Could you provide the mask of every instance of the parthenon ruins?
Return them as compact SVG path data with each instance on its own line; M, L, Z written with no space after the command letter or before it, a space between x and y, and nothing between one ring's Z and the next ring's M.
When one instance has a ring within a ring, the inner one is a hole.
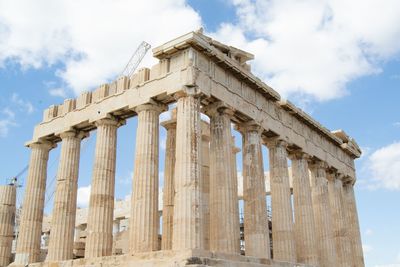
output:
M356 142L342 130L330 131L289 101L282 99L279 94L252 73L248 61L254 58L252 54L212 39L199 31L186 34L153 49L153 56L160 61L150 69L144 67L131 77L123 76L90 92L83 93L75 99L66 99L63 104L51 106L44 111L43 121L35 127L32 139L25 145L31 150L31 155L15 251L12 256L12 247L15 207L15 189L1 188L0 201L0 266L112 266L284 266L363 267L364 263L354 189L356 178L354 161L362 153ZM125 125L128 119L136 115L137 121L132 194L125 219L126 244L120 250L115 247L121 231L114 212L117 128ZM79 169L81 139L90 138L89 132L97 130L89 207L83 223L77 225L77 185ZM53 211L49 222L47 252L43 257L42 242L48 154L59 143L61 147ZM162 204L159 208L159 125L166 128L167 134ZM264 176L263 146L268 147L269 175ZM237 151L242 155L242 179L237 180ZM242 135L242 147L236 147L232 137L235 129ZM265 178L268 179L271 210L267 209ZM168 111L172 114L170 120L160 123L159 114ZM243 205L243 221L239 215L239 198ZM201 113L209 118L209 122L201 120ZM81 239L81 232L85 232L85 238Z

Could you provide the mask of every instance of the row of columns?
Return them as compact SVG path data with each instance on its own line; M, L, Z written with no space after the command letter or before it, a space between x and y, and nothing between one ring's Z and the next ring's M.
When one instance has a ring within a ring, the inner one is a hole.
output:
M341 180L333 174L328 178L327 169L321 162L308 166L309 158L300 151L288 154L286 142L278 138L262 139L262 128L254 123L244 123L237 126L243 137L243 172L244 224L246 255L271 259L266 203L262 150L262 143L268 146L271 178L272 224L273 258L280 261L297 262L323 266L363 266L354 194L351 184L341 184ZM203 111L210 116L210 178L205 180L201 168L202 142L199 95L189 87L187 92L176 95L177 105L176 122L165 123L167 134L166 163L165 168L162 249L203 249L236 254L240 253L239 219L235 152L232 146L231 120L233 113L229 108L219 103L208 106ZM159 115L167 107L157 103L149 103L134 109L138 116L130 228L130 253L157 250L158 230L158 199ZM118 119L110 117L96 122L97 136L87 228L88 234L84 257L89 258L111 255L117 133L117 129L122 123ZM70 131L61 134L62 144L55 199L55 205L47 261L67 260L72 258L80 143L86 135L76 131ZM53 145L44 141L30 145L32 152L17 249L16 263L24 264L39 261L41 227L42 223L48 153ZM292 160L293 176L293 210L292 205L287 159L289 155ZM209 214L205 210L204 205L208 200ZM312 172L310 185L309 168Z

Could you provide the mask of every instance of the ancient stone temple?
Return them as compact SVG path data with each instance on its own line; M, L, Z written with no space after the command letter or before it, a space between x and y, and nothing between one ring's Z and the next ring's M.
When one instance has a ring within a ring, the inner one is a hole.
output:
M153 49L153 56L160 60L152 69L143 68L131 77L120 77L115 81L45 110L42 122L35 127L33 138L26 145L32 150L14 261L14 266L258 266L344 266L364 267L358 219L353 186L356 180L354 161L361 153L355 141L342 130L331 132L290 102L282 99L276 91L252 74L248 61L254 58L252 54L221 43L198 32L191 32ZM117 129L124 126L130 117L138 117L132 195L130 202L126 250L113 249L120 224L114 213ZM76 228L77 212L76 202L81 140L97 129L95 153L91 183L91 197L84 228ZM61 147L53 212L50 223L50 231L46 256L41 258L41 244L48 158L50 152L57 144ZM169 109L174 102L176 106L170 120L160 123L167 131L165 174L161 212L159 208L159 115ZM270 212L267 208L263 153L268 148ZM241 149L243 179L238 180L236 156ZM242 147L235 147L231 137L236 129L242 135ZM243 232L239 218L239 197L243 203ZM85 244L79 244L80 231L86 231ZM201 113L209 117L209 123L202 122ZM162 231L160 231L160 216L162 212Z

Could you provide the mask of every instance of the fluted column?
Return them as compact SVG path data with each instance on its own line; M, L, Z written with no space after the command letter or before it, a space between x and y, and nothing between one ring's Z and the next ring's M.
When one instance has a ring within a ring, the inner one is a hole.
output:
M308 164L307 160L309 156L299 151L290 154L292 165L293 187L293 197L295 221L294 230L295 230L296 252L298 262L316 266L318 265L318 256L316 239L314 217L312 205L312 200Z
M201 181L200 185L201 197L201 204L203 223L203 250L209 250L210 236L210 210L209 206L210 194L210 127L209 123L202 120L201 123L201 154L200 158L201 166Z
M230 253L236 254L240 253L240 241L239 216L237 206L238 200L236 184L234 180L232 161L232 145L231 122L232 111L224 107L211 107L206 111L210 118L210 136L211 140L210 147L210 250L214 251Z
M336 247L337 258L339 266L347 267L351 267L351 252L348 228L346 224L347 219L344 207L343 183L338 174L330 171L328 174L328 189L331 208L333 223L333 236Z
M0 186L0 267L4 267L9 265L11 257L12 251L12 243L14 236L15 217L16 207L16 185L12 184Z
M167 130L166 139L166 143L164 177L163 200L162 241L161 248L163 250L172 250L173 219L174 199L175 192L174 187L175 152L176 148L176 109L171 111L172 116L171 120L167 121L161 123L163 127Z
M113 238L112 232L113 224L114 198L115 182L116 148L117 140L117 133L118 121L113 118L107 118L96 121L97 131L97 138L96 143L94 164L92 178L87 227L87 237L85 249L85 258L91 258L111 255Z
M60 134L62 141L60 156L60 160L58 169L56 189L52 216L51 231L46 261L58 261L72 259L73 255L74 234L76 213L77 187L79 168L80 151L81 139L86 135L75 131L68 131Z
M200 166L201 144L200 111L200 101L199 96L194 92L190 92L191 90L195 91L195 88L186 88L188 92L177 95L177 129L176 152L175 177L174 221L173 238L173 249L175 250L199 248L203 248L204 239L203 234L203 218L201 203L202 205L201 182L201 170Z
M232 136L231 138L232 152L231 161L232 177L233 185L232 187L235 195L233 201L234 205L233 206L233 212L237 217L234 221L234 229L239 229L238 234L239 241L238 242L238 250L240 254L240 222L239 209L238 188L237 166L236 154L240 152L241 150L240 148L236 147L235 142L235 136Z
M33 143L28 146L31 148L31 154L28 173L23 205L19 229L19 234L17 242L15 261L15 265L24 265L31 263L38 262L40 259L40 248L45 196L47 173L47 166L50 149L55 145L46 141L40 141L42 142Z
M322 267L333 267L337 266L335 244L333 238L333 231L332 229L333 225L328 192L328 184L326 172L326 163L318 161L309 165L311 172L311 180L312 200L315 222L315 226L317 238L317 245L319 258L319 262Z
M287 146L286 142L277 138L272 138L266 141L269 151L270 176L271 196L272 220L272 229L273 251L274 259L279 261L296 262L296 254L294 234L293 214L292 212L291 195L287 159Z
M267 213L265 190L265 179L264 174L261 141L261 129L258 125L249 123L236 127L242 133L242 142L243 150L242 154L243 158L243 189L244 211L244 226L245 252L246 256L251 256L265 258L270 258L270 246Z
M351 182L345 184L343 190L344 190L345 210L346 210L349 234L351 250L352 258L352 267L365 267L364 261L361 238L359 223L357 210L355 197L354 192L354 187Z
M131 200L131 214L129 231L130 239L130 253L141 252L154 251L158 249L158 230L159 226L158 205L158 170L159 148L159 116L161 112L165 110L165 106L153 103L142 105L134 108L138 115L138 125L136 134L135 167L133 181L133 192Z

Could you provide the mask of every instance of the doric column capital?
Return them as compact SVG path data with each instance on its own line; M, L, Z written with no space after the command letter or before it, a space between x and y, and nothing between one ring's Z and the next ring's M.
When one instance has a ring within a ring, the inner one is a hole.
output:
M342 180L343 180L343 184L346 185L354 186L353 185L355 184L355 180L357 180L353 177L349 176L344 176Z
M132 109L139 114L140 112L149 110L151 111L155 111L159 113L161 113L168 110L168 106L162 103L154 102L156 101L151 100L150 102L140 105Z
M310 155L306 153L301 150L289 150L288 155L288 157L292 160L300 160L304 159L308 161L311 157Z
M327 175L327 179L331 181L335 181L336 179L341 180L341 179L344 175L338 172L336 169L332 168L328 168L326 171Z
M216 116L214 115L218 114L223 114L228 116L231 118L234 114L234 109L228 105L220 101L219 101L203 107L201 111L210 117Z
M277 147L283 147L287 149L288 144L287 141L282 138L278 136L276 137L269 138L263 137L263 142L269 149Z
M201 93L197 86L184 86L181 91L178 92L174 94L175 101L183 97L191 96L196 98L201 96Z
M28 147L32 149L33 148L37 148L50 150L58 146L57 145L55 142L54 142L46 140L38 140L40 141L30 143L26 145Z
M310 160L309 163L309 168L312 169L322 169L326 171L328 168L328 164L326 162L319 160Z
M263 130L261 126L254 121L252 121L254 120L238 124L235 125L235 129L238 131L242 134L244 134L248 132L258 132L261 136L262 130Z
M63 139L70 137L75 137L79 139L83 139L88 137L90 134L89 132L76 130L70 130L63 132L59 134L59 136L62 140Z
M178 109L174 108L170 110L171 118L169 120L163 121L160 123L166 130L175 129L176 129L177 119L177 110Z
M96 127L98 127L104 125L116 126L118 127L124 125L125 125L126 121L124 120L122 120L112 116L107 117L109 118L105 118L95 121L94 123Z
M345 181L346 177L346 175L342 174L344 173L338 172L336 174L336 178L342 181L343 183Z
M167 130L174 129L176 129L176 125L177 125L176 119L174 120L171 119L171 120L161 122L160 124Z

